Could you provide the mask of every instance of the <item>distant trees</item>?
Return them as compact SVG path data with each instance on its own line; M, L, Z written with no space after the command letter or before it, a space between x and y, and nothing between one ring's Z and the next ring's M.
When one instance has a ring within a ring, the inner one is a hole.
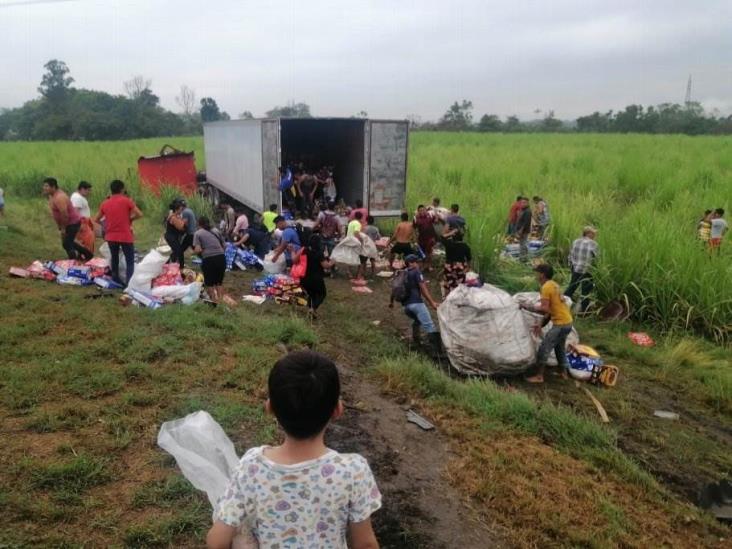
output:
M701 104L693 102L685 105L666 103L655 106L629 105L622 111L595 112L589 115L579 117L574 121L566 121L556 118L553 110L545 111L545 117L523 122L515 115L507 116L503 122L496 114L484 114L476 124L472 123L472 112L473 106L471 101L463 99L452 104L438 122L423 122L418 117L410 124L413 129L429 130L495 132L576 132L659 133L681 133L690 135L709 134L732 134L732 116L718 117L705 113ZM539 115L542 111L536 109L535 114Z
M105 92L76 88L68 66L62 60L52 59L45 64L38 91L40 96L25 103L21 108L0 109L0 140L112 140L145 137L201 134L203 122L231 119L211 97L204 97L197 102L196 91L183 84L175 100L180 110L178 115L161 107L159 97L152 91L152 81L138 74L123 83L125 95L114 95ZM699 103L680 104L666 103L655 106L630 105L619 111L595 112L572 121L558 119L552 110L545 111L545 117L523 122L514 114L502 120L497 114L485 113L474 123L472 101L464 99L454 102L437 122L423 121L416 113L407 116L412 129L429 130L495 132L555 132L682 133L690 135L709 134L732 134L732 116L723 117L706 113ZM309 104L292 102L284 106L277 106L265 113L266 117L311 118L312 114ZM254 118L252 112L247 110L238 115L242 119ZM366 119L368 112L362 110L353 116ZM536 110L537 117L542 111Z
M499 132L503 129L503 125L500 119L497 115L491 114L484 114L481 118L477 126L476 130L483 132Z
M460 103L456 101L448 109L439 121L437 125L438 129L453 131L467 131L472 129L472 112L473 106L472 101L463 99Z
M54 59L47 62L44 66L47 72L43 75L38 91L43 97L52 102L58 102L63 100L66 96L74 79L66 75L70 72L66 64L62 61Z
M285 106L277 106L266 112L266 118L273 118L282 117L291 118L312 118L309 105L305 103L291 103Z
M181 117L160 107L158 98L150 89L151 81L137 75L123 84L128 97L72 87L74 79L69 75L70 71L65 62L53 59L44 65L45 72L38 89L40 97L25 103L22 107L6 110L0 113L0 139L43 140L109 140L184 134L188 128Z

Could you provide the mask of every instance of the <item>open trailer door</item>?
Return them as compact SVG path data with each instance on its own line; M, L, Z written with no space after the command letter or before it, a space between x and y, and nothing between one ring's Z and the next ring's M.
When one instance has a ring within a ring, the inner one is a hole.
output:
M398 216L404 207L405 203L408 137L408 121L389 121L373 120L368 122L368 202L369 212L375 216Z
M270 204L275 204L280 205L281 195L278 189L280 179L279 172L279 168L281 164L280 123L280 119L268 119L262 121L262 166L263 188L263 209L260 211L266 211Z

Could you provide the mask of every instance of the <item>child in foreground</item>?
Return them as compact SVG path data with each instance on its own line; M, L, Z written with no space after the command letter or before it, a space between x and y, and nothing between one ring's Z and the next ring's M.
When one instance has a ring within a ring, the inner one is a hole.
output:
M252 448L242 458L225 493L219 501L214 512L214 524L207 536L208 547L214 549L231 547L232 541L243 526L250 529L261 548L344 548L367 549L378 548L370 517L381 505L381 496L366 459L357 454L341 454L324 446L324 432L331 419L338 419L343 413L338 372L334 363L325 356L309 351L289 353L274 365L268 380L269 398L265 404L266 412L274 414L285 433L285 440L281 446Z

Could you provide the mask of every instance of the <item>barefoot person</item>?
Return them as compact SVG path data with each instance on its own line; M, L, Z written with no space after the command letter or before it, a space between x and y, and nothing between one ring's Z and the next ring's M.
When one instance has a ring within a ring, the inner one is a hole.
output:
M540 335L542 327L552 321L552 326L543 339L537 353L537 373L533 376L525 378L529 383L543 383L545 370L549 354L554 351L560 370L565 377L569 366L565 350L567 336L571 333L573 320L569 307L562 301L562 294L558 285L553 279L554 271L550 265L542 264L534 268L540 287L541 304L536 308L524 305L520 307L544 315L543 322L535 324L532 329L536 335Z
M206 536L209 549L229 549L239 530L248 538L249 548L253 537L262 549L272 547L313 548L317 547L377 549L378 545L371 522L371 515L381 507L381 495L366 459L355 453L342 454L325 446L324 435L330 421L339 419L344 410L340 397L340 382L337 368L329 358L311 351L295 351L281 358L270 372L268 382L269 396L264 409L275 416L284 433L284 442L277 446L261 446L248 450L233 471L230 483L214 510L214 524Z

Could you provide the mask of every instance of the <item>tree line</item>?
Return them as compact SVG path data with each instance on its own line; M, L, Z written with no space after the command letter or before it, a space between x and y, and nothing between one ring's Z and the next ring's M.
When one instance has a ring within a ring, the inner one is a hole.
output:
M595 112L572 121L564 121L555 117L554 111L547 111L543 117L530 121L522 121L516 116L509 116L503 119L494 114L485 114L476 122L474 121L472 100L455 101L437 122L423 122L417 117L410 117L413 128L428 131L467 131L490 132L583 132L606 133L639 133L668 134L677 133L690 135L713 134L732 134L732 115L724 117L706 113L699 102L690 102L684 105L672 103L665 103L655 106L630 105L621 111Z
M203 122L231 119L230 115L221 109L212 97L204 97L197 101L195 91L185 85L181 86L176 102L182 112L175 113L165 109L160 104L159 97L153 93L150 80L138 75L124 83L125 95L113 95L105 92L73 87L74 80L66 63L53 59L44 65L45 72L38 87L39 97L27 102L22 107L11 109L0 109L0 140L113 140L201 134ZM264 116L311 117L310 108L304 102L271 108ZM244 111L239 118L254 118L253 113Z
M203 97L198 101L194 90L184 85L175 101L182 111L175 113L161 107L158 96L153 93L150 80L138 75L123 83L126 95L114 95L104 92L73 87L74 80L64 61L52 60L44 65L45 70L38 91L40 96L17 108L0 110L0 140L113 140L202 134L202 123L230 119L230 115L221 109L212 97ZM472 101L463 99L452 104L437 122L423 121L417 116L408 116L413 129L429 131L466 131L514 133L523 132L678 133L693 135L708 134L732 134L732 116L725 117L707 113L699 103L693 102L683 105L668 102L657 106L628 105L623 111L595 112L572 121L559 120L551 110L535 120L523 121L516 116L500 117L494 114L485 114L475 121ZM266 118L283 117L306 118L313 117L307 103L292 103L274 108L265 113ZM255 118L251 111L243 111L238 118ZM353 118L368 118L368 112L360 111Z

